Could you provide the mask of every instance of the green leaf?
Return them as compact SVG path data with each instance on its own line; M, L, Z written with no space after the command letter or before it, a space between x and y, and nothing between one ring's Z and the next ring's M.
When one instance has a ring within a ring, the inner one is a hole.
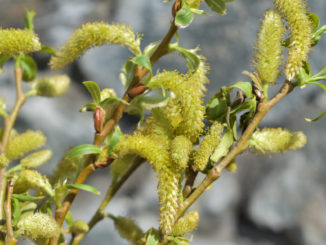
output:
M91 102L89 103L88 103L79 109L79 112L92 111L94 111L97 105L95 104L97 103Z
M99 105L101 101L101 97L100 92L101 94L100 88L97 83L96 83L92 81L86 81L84 82L83 83L86 88L87 88L93 99L96 104Z
M316 121L323 117L325 114L326 116L326 108L321 114L316 117L312 119L306 118L304 119L308 122L311 122Z
M98 146L91 144L82 144L84 145L79 145L75 147L70 150L69 154L67 154L66 158L73 158L79 156L93 154L101 154L102 152L101 148L98 147Z
M30 30L34 30L34 26L33 22L34 22L35 13L34 11L30 11L27 9L25 9L24 21L25 27L26 29Z
M66 185L68 189L75 189L82 190L93 193L93 194L100 195L100 192L94 187L89 185L83 184L68 184Z
M31 81L35 79L37 74L37 65L33 58L31 56L27 56L27 55L25 56L19 60L19 63L20 65L23 69L23 80L26 81Z
M20 204L18 200L16 199L12 199L13 203L12 201L13 208L12 215L13 216L12 225L14 227L18 224L20 217L21 213L20 209Z
M152 67L149 57L144 55L140 55L142 56L138 56L132 59L133 62L138 65L144 67L148 69L151 74L152 72Z
M186 60L188 69L193 73L195 73L197 70L200 63L200 59L196 53L194 52L197 50L189 50L183 47L178 45L177 43L172 43L174 44L169 44L169 52L176 51L180 52L185 59Z
M238 88L242 90L245 94L247 98L251 98L253 97L252 90L252 84L250 82L246 82L240 81L236 83L230 88Z
M160 41L155 41L157 42L153 42L148 45L144 48L143 53L144 55L150 57L154 52L157 48L160 43Z
M6 54L0 54L0 74L4 73L3 72L3 69L2 69L5 62L11 58L11 56Z
M159 239L157 234L150 233L147 238L146 245L158 245L159 243Z
M321 75L322 74L326 74L326 64L320 71L318 74Z
M219 161L222 157L226 156L228 152L230 147L232 146L234 138L233 137L233 132L229 128L223 136L220 143L217 147L212 155L211 154L210 160L214 162L215 162Z
M68 211L67 216L66 214L65 221L66 221L68 226L71 227L73 224L73 216L71 212L72 211Z
M194 17L194 15L190 8L185 4L184 3L182 7L177 13L175 19L175 25L181 28L185 28L190 25Z
M111 153L111 152L116 144L118 143L120 139L123 134L120 129L121 128L116 127L114 132L111 137L109 141L107 152L107 154Z
M320 21L318 15L314 13L310 12L311 13L307 13L308 16L311 21L312 26L312 30L314 31L319 27Z
M54 55L56 52L57 51L53 48L47 45L43 45L42 44L41 49L40 51L46 53Z
M226 14L226 7L225 2L227 1L223 0L205 0L205 1L211 10L217 13L222 15Z
M16 199L20 201L35 201L44 199L44 196L32 196L21 194L12 194L12 198Z
M137 65L130 59L124 64L124 65L120 73L120 79L124 87L127 88L129 85L134 75L135 69Z
M108 105L112 104L117 101L120 101L128 105L129 103L126 101L120 98L115 96L110 96L112 97L107 98L102 101L101 100L100 106L103 107L107 106Z
M195 13L196 14L207 16L210 15L203 10L201 10L194 8L190 8L191 12Z

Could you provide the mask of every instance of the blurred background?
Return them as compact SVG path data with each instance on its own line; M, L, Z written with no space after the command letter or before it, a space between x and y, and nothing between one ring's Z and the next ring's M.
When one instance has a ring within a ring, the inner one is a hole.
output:
M326 155L325 118L313 123L307 123L304 118L317 116L326 106L326 93L313 87L307 87L302 90L298 89L287 97L268 114L262 123L263 127L282 127L304 131L308 138L308 142L304 149L276 156L258 157L247 152L237 158L238 169L236 173L223 172L222 177L202 197L193 207L199 211L201 219L191 244L214 245L326 245ZM125 61L131 54L128 50L115 46L105 46L90 51L76 62L60 72L69 74L74 81L68 93L58 99L31 98L23 108L17 121L16 128L21 132L29 128L42 130L48 138L47 145L55 154L50 163L41 168L43 173L51 173L60 158L68 147L91 142L93 134L92 113L78 113L80 107L90 101L90 97L81 83L87 80L95 81L103 88L113 88L120 97L124 91L119 79L119 72ZM43 43L57 48L83 23L93 21L117 22L131 25L135 32L143 34L142 47L163 37L169 28L171 3L167 4L160 0L7 0L0 0L0 27L5 28L12 27L23 28L23 20L24 8L36 10L35 29ZM273 6L273 0L237 0L227 5L227 15L223 16L216 15L204 7L212 16L196 16L194 22L187 28L179 31L181 44L188 48L195 48L198 44L211 67L207 99L213 95L221 86L249 79L241 73L245 70L251 70L252 48L255 41L260 19L266 9ZM156 180L153 172L149 166L142 165L107 208L108 212L133 218L144 230L158 226ZM119 245L128 244L115 232L111 219L101 221L85 239L82 244L104 244ZM75 218L88 221L102 199L81 191L71 208ZM9 63L4 66L5 71L0 77L0 93L6 97L8 108L12 107L15 96L13 82L13 64ZM326 36L311 54L310 63L314 74L326 64ZM99 170L89 178L88 183L99 189L103 197L110 182L109 168ZM154 67L154 71L158 69L179 69L185 72L185 61L177 55L170 55L162 58ZM310 11L319 15L321 24L326 24L326 0L308 0ZM36 58L39 66L39 75L43 76L56 73L48 69L49 56L37 54ZM126 115L120 123L127 133L134 129L139 118ZM277 84L274 91L278 89L281 84Z

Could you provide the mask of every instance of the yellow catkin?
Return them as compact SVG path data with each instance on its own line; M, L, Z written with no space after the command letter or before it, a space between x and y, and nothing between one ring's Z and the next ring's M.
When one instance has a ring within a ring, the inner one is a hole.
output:
M144 233L143 232L139 226L131 219L124 217L121 216L113 218L115 227L119 233L121 237L126 239L133 244L135 244L138 240L142 238Z
M158 177L158 192L160 205L159 215L160 213L160 229L164 235L170 235L175 222L176 216L179 206L179 181L181 177L178 169L171 167L167 166L163 166L163 167L159 169L157 179Z
M191 211L178 220L174 226L172 231L172 235L175 236L183 236L188 233L192 232L198 226L199 218L200 218L198 212L196 211Z
M108 43L117 44L128 47L130 51L137 55L141 54L140 47L140 39L139 35L135 35L132 31L131 27L121 24L113 24L111 25L104 22L94 22L85 24L74 32L67 41L64 46L60 47L56 54L52 57L50 61L50 65L52 69L59 69L73 62L80 56L84 54L87 50L96 46L101 46Z
M189 160L189 156L191 151L192 151L192 142L186 137L182 135L178 136L176 136L171 143L170 149L172 162L173 162L174 166L184 169L186 168Z
M306 1L302 0L274 0L276 7L280 12L286 20L290 34L290 42L288 51L288 55L285 66L285 72L286 78L291 82L299 72L303 61L307 61L312 41L311 40L312 29L311 24L309 18L306 13Z
M35 89L37 93L37 95L41 96L52 97L60 96L65 93L68 89L70 84L70 80L69 76L65 75L55 75L57 76L49 77L45 77L37 80L35 84Z
M76 220L76 222L75 220L70 228L70 232L73 234L87 233L89 229L89 227L87 223L85 221L81 220Z
M25 168L37 168L41 166L47 162L48 161L49 161L52 156L52 151L50 150L43 150L34 153L22 159L21 158L20 164Z
M200 170L204 170L208 162L209 158L214 151L218 145L220 141L220 137L223 131L223 127L220 123L216 122L214 122L210 128L208 133L203 139L200 145L196 151L194 152L193 159L194 165Z
M263 20L259 31L257 35L257 41L255 47L255 55L253 63L256 70L263 84L269 83L274 84L279 74L279 68L282 62L282 56L283 48L280 41L284 38L285 30L282 21L281 16L277 10L272 9L266 11L265 15Z
M47 177L43 176L38 172L35 170L23 170L20 174L19 178L16 181L14 185L14 192L17 193L21 193L26 191L31 188L32 189L34 189L42 191L46 193L50 196L52 197L54 194L54 192L50 183Z
M254 149L258 153L264 154L269 153L281 153L301 148L306 144L306 137L302 131L294 132L286 129L276 128L265 128L261 130L257 129L253 134L251 138L248 143L250 148Z
M28 53L38 51L41 49L41 45L39 41L38 37L33 31L25 29L1 29L0 27L0 54L8 54L10 55L15 54L21 52Z
M9 160L4 154L0 154L0 169L5 168L7 167L10 162Z
M50 238L58 236L60 232L60 229L55 220L50 216L46 214L42 213L36 213L31 215L23 217L19 222L17 227L23 231L25 236L34 240L35 239L46 238Z
M27 130L27 131L14 137L10 139L6 147L5 152L6 157L10 160L14 160L18 159L22 157L26 154L31 152L41 147L45 144L46 139L42 132L41 131L37 131Z

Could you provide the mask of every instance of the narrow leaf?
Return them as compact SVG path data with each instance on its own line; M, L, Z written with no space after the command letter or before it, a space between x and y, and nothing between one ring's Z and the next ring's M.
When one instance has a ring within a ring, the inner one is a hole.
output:
M42 52L54 55L56 52L57 51L53 48L47 45L42 45L41 48L41 52Z
M252 98L253 94L252 93L252 84L249 82L244 82L240 81L236 83L230 88L238 88L242 90L245 94L247 98Z
M184 4L182 8L177 12L175 19L175 25L181 28L185 28L190 25L194 17L194 15L190 8L185 4Z
M200 63L200 59L193 50L189 50L183 47L178 45L177 43L174 43L169 45L169 52L177 50L176 51L180 52L185 59L186 60L188 69L193 73L195 73L196 72L198 68Z
M35 79L37 74L37 65L33 58L30 56L25 56L21 59L20 59L19 63L23 69L23 80L26 81L31 81Z
M152 72L152 68L150 60L148 56L142 55L140 56L138 56L132 59L132 61L136 64L140 66L142 66L148 69L151 74Z
M109 154L117 143L118 143L120 139L123 134L119 128L117 126L113 134L110 139L108 146L107 154Z
M12 198L16 199L20 201L35 201L44 199L44 196L32 196L21 194L12 194Z
M20 204L18 200L16 199L12 199L13 203L12 201L13 206L12 217L13 215L12 226L14 227L18 224L20 217L21 213L20 208Z
M217 13L222 15L226 14L226 11L225 0L205 0L205 1L211 10L212 10Z
M30 30L34 30L34 26L33 22L34 22L35 13L34 11L30 11L27 9L25 9L24 21L25 27L26 29Z
M100 192L94 187L89 185L83 184L68 184L66 185L68 189L75 189L82 190L93 193L93 194L100 195Z
M89 103L88 103L79 109L80 112L90 111L94 111L96 107L96 103L92 102L91 102Z
M218 161L228 153L229 149L232 145L233 141L233 134L232 130L228 130L223 136L220 143L210 158L211 161L216 162Z
M107 106L108 105L112 104L117 101L122 101L120 102L127 104L127 105L130 104L126 101L118 97L112 96L111 97L104 99L106 100L101 101L100 106L103 107Z
M79 145L71 149L71 150L67 156L65 157L68 158L73 158L79 156L93 154L101 154L102 152L102 151L99 147L92 144L82 144L84 145Z
M325 114L326 116L326 108L322 113L313 119L307 118L304 119L308 122L316 121L323 117Z
M318 15L314 13L310 12L311 13L307 13L308 16L311 22L312 28L313 32L314 31L319 27L320 21Z
M149 234L146 242L146 245L158 245L158 242L159 244L158 238L156 234Z
M83 83L88 90L92 97L94 101L97 105L99 105L101 101L101 96L100 94L101 92L99 87L98 84L92 81L87 81L83 82Z
M137 66L132 60L128 60L124 65L120 73L120 79L124 87L127 88L129 85L133 77L135 70L136 66Z

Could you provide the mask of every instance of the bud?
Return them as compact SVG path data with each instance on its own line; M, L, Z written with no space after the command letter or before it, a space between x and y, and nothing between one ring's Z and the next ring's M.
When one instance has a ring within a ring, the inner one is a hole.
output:
M257 129L255 133L254 132L252 136L248 143L250 148L254 149L258 153L266 154L267 153L281 153L296 149L301 148L306 144L306 137L302 131L294 132L286 129L276 128L266 128L261 130Z
M52 197L54 196L54 192L51 185L46 177L41 175L40 173L35 170L23 170L20 174L19 178L16 181L14 187L14 192L17 193L22 193L26 191L30 188L42 191L46 193Z
M28 168L37 168L41 166L45 163L50 159L52 155L52 151L50 150L43 150L32 154L22 159L21 159L20 163L23 167Z
M172 230L172 233L170 233L174 236L183 236L188 233L192 232L198 225L199 219L199 215L197 211L193 211L188 213L177 221Z
M0 169L5 168L7 167L10 162L9 160L4 154L0 154Z
M105 117L105 110L102 108L97 106L94 111L94 112L93 116L94 126L96 133L100 133L103 129L103 125Z
M131 219L125 217L119 216L120 217L115 217L113 218L115 227L119 233L121 237L126 239L133 244L135 243L143 237L143 232L135 222Z
M76 220L70 228L70 232L73 234L87 233L89 229L89 227L87 223L85 221L81 220Z
M226 170L230 172L236 172L237 170L237 164L235 160L232 161L232 162L227 165Z
M189 158L189 155L192 150L192 142L186 137L182 135L178 136L176 136L171 143L170 152L171 150L171 157L173 162L177 167L185 169L187 166Z
M19 222L18 224L18 228L23 231L25 236L29 238L34 240L37 239L46 238L50 238L59 236L60 232L60 229L55 220L50 216L46 214L42 213L36 213L31 215L23 217Z
M26 154L35 150L43 146L46 140L46 139L42 132L41 131L37 131L27 130L25 133L19 134L10 139L6 147L5 152L6 157L10 160L14 160L18 159L22 157Z
M70 84L70 78L66 75L55 75L57 76L49 77L45 77L41 79L37 80L36 85L35 83L35 88L37 92L37 95L41 96L52 97L60 96L65 93L68 89Z

